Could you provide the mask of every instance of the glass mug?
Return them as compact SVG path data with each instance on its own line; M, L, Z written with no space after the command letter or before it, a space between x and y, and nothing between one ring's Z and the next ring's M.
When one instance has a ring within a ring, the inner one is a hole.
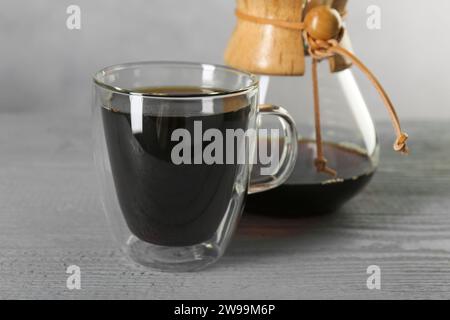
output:
M108 221L116 239L127 256L139 264L165 271L191 271L200 269L216 261L223 255L243 210L247 194L275 188L287 180L294 167L297 154L297 135L294 122L284 109L270 105L258 106L258 82L256 76L223 66L178 62L144 62L118 65L105 68L94 75L93 119L94 157L101 184L102 198ZM266 174L259 174L250 182L250 174L256 157L258 120L270 117L278 117L283 138L274 140L283 142L275 169Z

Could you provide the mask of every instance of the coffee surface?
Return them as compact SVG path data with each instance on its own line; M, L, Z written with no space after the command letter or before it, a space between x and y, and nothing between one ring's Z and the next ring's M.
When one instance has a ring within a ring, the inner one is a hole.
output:
M182 117L147 115L143 115L143 133L132 134L130 113L118 112L113 109L102 108L102 116L113 177L120 207L130 231L141 240L157 245L172 246L186 246L198 244L211 239L217 230L228 208L234 185L240 166L236 164L174 164L171 158L172 148L180 142L171 140L172 132L179 128L185 129L194 137L194 121L201 121L204 131L211 128L217 129L225 136L225 129L247 129L249 118L250 106L233 111L218 114ZM166 95L200 95L211 89L184 87L138 89L147 93ZM194 139L191 139L192 158L194 156ZM210 142L203 142L203 148Z
M191 86L163 86L161 87L142 87L136 88L132 90L133 92L159 96L192 97L219 94L224 92L224 90L215 88L211 88Z

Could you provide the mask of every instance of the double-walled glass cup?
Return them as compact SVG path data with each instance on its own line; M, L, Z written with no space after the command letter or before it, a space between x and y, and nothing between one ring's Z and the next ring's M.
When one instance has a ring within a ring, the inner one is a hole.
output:
M187 271L200 269L214 262L222 256L243 210L247 194L271 189L286 181L293 169L297 153L297 136L293 120L283 108L268 105L258 106L258 81L253 75L222 66L176 62L146 62L119 65L105 68L94 75L93 130L95 145L95 161L100 177L103 203L111 228L123 251L135 261L142 265L166 271ZM275 141L282 141L283 146L257 147L258 120L264 117L277 117L282 127ZM266 175L263 167L254 182L250 182L250 172L261 150L282 150L280 154L273 154L268 157L277 163L266 162L271 168Z

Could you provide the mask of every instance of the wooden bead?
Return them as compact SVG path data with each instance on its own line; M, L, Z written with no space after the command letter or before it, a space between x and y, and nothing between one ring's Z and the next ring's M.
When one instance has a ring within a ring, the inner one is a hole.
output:
M326 6L319 6L310 10L306 16L304 22L307 33L314 39L327 41L328 40L334 39L338 36L340 31L342 27L342 20L340 15L338 11L330 7Z

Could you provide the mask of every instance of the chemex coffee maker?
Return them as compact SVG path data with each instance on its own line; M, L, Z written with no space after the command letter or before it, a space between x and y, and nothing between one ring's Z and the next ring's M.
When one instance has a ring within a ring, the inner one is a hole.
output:
M374 125L365 100L352 73L353 65L362 71L380 95L390 115L397 136L393 146L394 150L406 154L408 150L406 143L408 135L402 131L397 114L390 99L380 83L370 70L354 55L345 23L347 0L237 0L236 16L237 24L226 49L225 60L228 65L260 76L260 102L278 104L286 108L295 119L299 135L297 164L289 180L282 187L266 192L249 196L246 209L251 212L284 215L296 215L334 211L360 191L370 180L378 165L379 147Z

